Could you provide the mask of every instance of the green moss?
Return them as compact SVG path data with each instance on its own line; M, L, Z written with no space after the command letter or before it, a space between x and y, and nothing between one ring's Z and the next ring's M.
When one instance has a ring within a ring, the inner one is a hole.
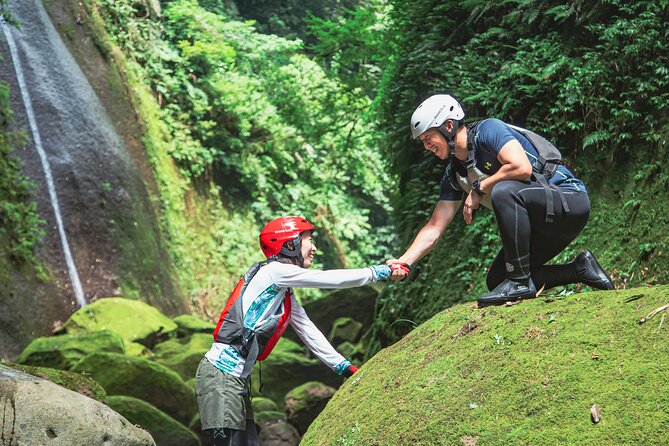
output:
M147 401L182 423L188 423L197 410L194 393L175 372L157 363L145 359L135 358L113 353L95 353L85 357L73 367L73 371L89 375L105 389L109 395L123 395L132 396Z
M212 334L215 328L214 324L191 315L180 315L172 319L177 325L177 336L182 337L188 336L195 333L207 333Z
M120 298L105 298L97 300L75 312L65 324L63 328L70 334L78 334L101 330L109 330L118 334L127 342L140 342L150 347L159 339L165 337L176 330L176 324L169 318L144 302Z
M340 389L304 437L303 445L353 444L403 445L408 444L464 444L462 438L473 437L478 445L539 445L570 444L663 445L668 443L669 404L669 326L662 324L661 314L640 325L639 320L657 308L668 304L669 286L618 291L585 293L547 302L542 299L529 300L511 307L476 309L467 304L457 305L438 314L392 346L381 351ZM590 420L590 408L594 403L602 409L602 420L596 425Z
M108 405L132 423L138 425L150 432L157 444L163 446L199 446L200 442L196 435L185 426L147 402L128 396L108 396Z
M156 345L154 349L155 356L153 360L177 372L184 380L188 380L194 377L199 363L210 348L213 340L211 334L196 333L189 337L173 339L167 341Z
M107 352L124 353L124 341L118 334L105 330L97 332L85 333L78 335L63 335L37 338L30 343L15 360L16 363L67 370L86 355L96 352Z
M286 394L286 405L288 410L292 413L307 409L323 399L328 399L334 394L335 389L316 381L310 381L295 388Z
M147 359L151 359L154 357L154 353L149 349L145 346L136 342L130 342L126 344L125 349L125 353L127 356L144 358Z
M252 406L255 413L268 412L273 411L277 411L278 408L276 403L268 398L260 397L253 397L252 400Z
M72 372L43 367L37 367L25 365L8 363L3 363L3 365L16 369L37 377L48 380L63 387L98 401L107 402L107 395L103 387L92 379L81 374Z

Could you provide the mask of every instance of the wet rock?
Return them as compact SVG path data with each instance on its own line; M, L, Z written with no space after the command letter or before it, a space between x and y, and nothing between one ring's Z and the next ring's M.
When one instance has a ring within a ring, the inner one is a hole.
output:
M164 315L157 309L141 301L122 298L104 298L96 301L82 308L73 314L64 325L63 329L69 334L80 334L103 330L109 330L118 334L127 342L137 342L150 348L162 340L167 339L170 334L176 331L178 325L168 317Z
M210 335L210 342L213 341L213 332L215 328L215 325L191 315L181 315L174 318L173 319L177 326L177 337L184 337L189 336L195 333L205 333Z
M39 366L64 370L70 369L74 364L87 355L96 352L105 352L124 353L124 341L119 335L107 330L78 335L61 335L34 339L14 361L20 364Z
M196 333L188 337L172 339L156 345L153 351L155 355L152 359L157 362L164 365L177 372L185 381L194 378L199 363L210 348L213 340L211 334Z
M117 412L122 415L129 421L149 431L156 442L157 446L199 446L200 442L197 436L185 426L147 402L128 396L110 396L108 399L108 405Z
M300 443L301 437L295 428L283 419L279 419L274 421L269 421L260 426L259 427L259 441L262 446L296 446Z
M251 383L253 395L266 397L271 399L279 404L283 404L286 393L298 386L309 381L319 381L334 387L339 387L343 381L342 377L336 374L319 360L309 358L303 353L304 349L298 344L282 337L268 358L254 366ZM258 389L262 383L262 392Z
M53 383L7 367L0 364L0 405L3 409L3 415L0 419L0 437L5 445L94 446L156 446L149 433L137 427L107 406L99 402L64 388Z
M325 407L327 403L337 390L320 382L311 381L304 384L290 391L286 396L285 401L287 418L288 422L296 428L301 435L304 434L311 423L320 413Z
M347 342L354 343L358 341L362 333L363 324L349 317L343 317L335 320L331 329L329 337L330 341L336 346L343 342Z
M49 368L8 363L4 363L3 365L39 378L50 381L65 388L101 402L106 403L107 399L106 391L96 382L92 379L86 376L77 373Z
M135 358L113 353L96 353L87 356L74 366L72 370L79 373L87 373L105 389L108 395L124 395L136 397L150 403L182 423L187 424L197 410L195 395L192 388L185 384L177 373L160 364L141 358Z

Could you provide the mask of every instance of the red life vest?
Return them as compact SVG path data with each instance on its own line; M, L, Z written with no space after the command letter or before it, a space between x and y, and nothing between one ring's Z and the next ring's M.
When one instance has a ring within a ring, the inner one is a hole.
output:
M242 338L244 315L242 309L242 302L240 298L243 294L247 285L260 268L266 264L266 261L252 266L246 274L241 278L230 295L220 316L216 327L213 334L215 341L235 346L239 346L244 342ZM283 313L280 317L274 330L269 334L259 335L253 334L258 343L259 353L256 359L263 360L267 358L280 338L284 333L290 321L291 313L291 290L288 289L285 296L283 306Z

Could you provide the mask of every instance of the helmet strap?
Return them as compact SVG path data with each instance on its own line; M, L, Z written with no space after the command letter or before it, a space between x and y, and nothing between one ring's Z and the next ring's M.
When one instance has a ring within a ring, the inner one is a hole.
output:
M301 234L292 240L291 239L293 246L294 250L290 250L284 245L289 242L285 242L281 249L279 253L286 257L298 260L298 266L303 267L304 265L304 258L301 252Z
M458 121L452 119L453 127L451 131L446 130L445 124L448 120L436 129L445 137L447 143L451 150L454 150L455 146L455 136L457 132L458 128Z

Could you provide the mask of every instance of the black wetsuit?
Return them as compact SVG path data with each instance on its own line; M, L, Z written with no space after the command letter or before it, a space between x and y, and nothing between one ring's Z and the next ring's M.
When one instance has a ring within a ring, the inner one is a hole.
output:
M564 166L559 166L557 173L549 180L555 215L551 222L546 222L547 192L535 179L525 181L507 180L496 183L491 194L492 204L498 225L503 247L491 266L487 276L487 286L491 291L506 278L521 280L530 277L537 288L543 285L547 288L576 281L573 268L562 265L544 266L575 239L587 223L590 211L590 203L585 185ZM502 165L496 157L504 145L514 139L519 141L533 166L538 163L536 150L525 136L498 119L486 119L477 126L475 141L477 169L488 175L494 175ZM452 156L441 183L440 200L460 201L465 193L456 179L456 173L466 177L466 169L463 161ZM560 188L569 209L566 213L557 188Z

